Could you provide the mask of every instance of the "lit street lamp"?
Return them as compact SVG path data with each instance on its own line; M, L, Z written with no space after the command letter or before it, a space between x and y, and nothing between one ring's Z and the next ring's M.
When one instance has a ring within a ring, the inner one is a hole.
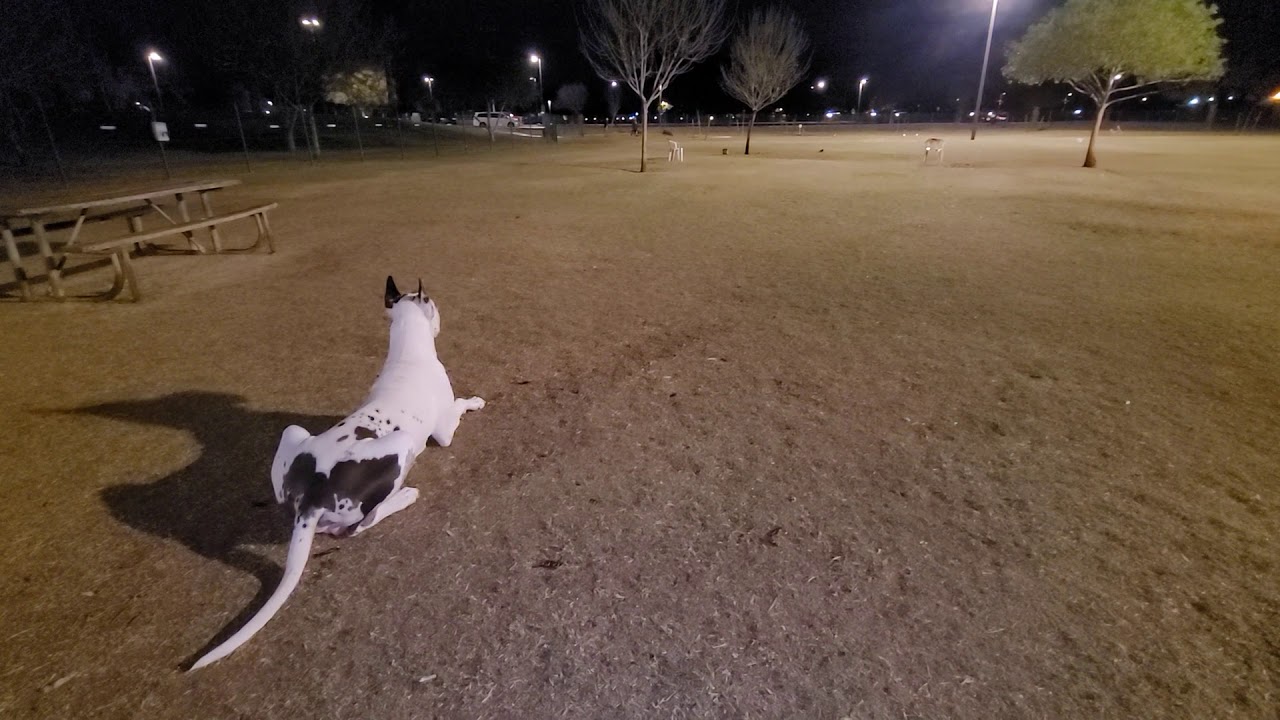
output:
M300 18L300 24L306 29L311 32L314 32L320 29L321 25L321 21L315 16L304 16Z
M819 92L824 92L827 86L827 81L824 79L818 79L813 87L812 85L811 88Z
M537 82L540 101L539 105L540 113L544 112L543 106L545 99L545 94L543 84L543 67L542 58L536 54L530 55L530 62L538 65L538 78Z
M155 68L155 62L163 62L164 58L156 51L150 51L147 56L147 60L155 91L157 103L157 109L162 111L162 100Z
M859 115L861 112L863 91L870 78L864 77L860 79L858 87L858 92L857 111Z
M994 25L996 19L999 0L992 0L992 8L982 70L974 114L973 127L971 133L971 140L976 139L977 128L981 120L981 108L985 86L993 37Z
M424 75L422 79L425 85L427 85L429 93L429 98L432 103L434 103L433 87L434 79L432 76L428 76Z

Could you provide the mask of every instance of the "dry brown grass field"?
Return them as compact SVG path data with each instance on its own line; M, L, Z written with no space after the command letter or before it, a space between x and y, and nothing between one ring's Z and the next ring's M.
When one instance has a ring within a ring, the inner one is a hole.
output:
M637 175L634 140L602 136L455 156L260 164L221 204L276 200L277 255L141 257L144 303L0 303L0 718L1275 718L1280 688L1280 136L1107 134L1096 171L1081 170L1078 132L947 133L946 166L922 167L923 135L762 133L744 158L740 138L678 132L687 162L669 165L659 141L651 174ZM319 538L302 584L277 618L232 657L191 675L184 665L239 626L278 582L290 521L274 506L267 467L282 429L295 421L316 432L359 404L381 364L388 337L381 296L385 275L423 280L444 316L438 347L459 395L483 395L489 406L465 417L451 448L428 447L410 477L420 501L357 539ZM72 197L157 181L125 174L75 185ZM185 159L179 175L209 179L238 171ZM61 193L9 187L4 206ZM74 286L108 283L100 273L83 273Z

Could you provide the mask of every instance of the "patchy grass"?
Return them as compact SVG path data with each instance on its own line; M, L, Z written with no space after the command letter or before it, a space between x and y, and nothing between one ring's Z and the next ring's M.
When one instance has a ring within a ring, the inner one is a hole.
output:
M1 501L8 510L0 559L0 714L9 717L929 717L1264 717L1277 702L1280 440L1280 245L1277 240L1280 137L1114 135L1102 138L1099 171L1080 170L1082 133L991 132L976 142L947 127L946 168L921 167L924 134L760 135L744 159L739 138L681 136L688 162L637 176L632 141L616 136L444 159L262 167L219 203L279 200L277 256L147 257L137 263L150 298L142 304L6 304L0 310ZM444 316L439 348L460 394L485 396L489 407L465 418L452 448L428 448L410 479L423 492L417 505L356 540L321 540L303 583L276 620L231 658L189 677L179 667L247 617L277 582L287 524L272 507L267 465L280 431L292 421L318 429L360 402L381 362L387 335L380 298L386 274L423 279Z

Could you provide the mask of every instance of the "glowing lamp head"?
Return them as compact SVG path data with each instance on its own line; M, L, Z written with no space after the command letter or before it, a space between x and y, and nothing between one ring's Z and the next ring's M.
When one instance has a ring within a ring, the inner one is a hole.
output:
M530 62L536 64L540 64L541 58L536 54L532 54L530 57Z
M163 62L164 58L156 51L150 51L148 55L147 54L147 59L152 62Z

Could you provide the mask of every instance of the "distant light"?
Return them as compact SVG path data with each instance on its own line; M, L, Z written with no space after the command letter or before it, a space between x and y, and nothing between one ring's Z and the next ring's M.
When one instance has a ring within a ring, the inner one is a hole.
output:
M1208 99L1209 102L1215 102L1216 100L1216 96L1210 96Z
M541 59L538 55L534 54L533 53L530 57L530 62L533 63L541 63Z
M269 124L269 128L272 129L279 129L281 125L275 124Z
M1082 115L1083 111L1082 109L1075 109L1072 114L1077 116Z
M331 123L326 125L327 128L336 128L336 124Z
M1233 101L1235 100L1235 96L1233 95L1229 95L1228 97L1228 101Z
M1143 97L1142 100L1142 102L1146 102L1150 99L1147 97Z
M272 111L270 110L266 110L265 109L264 114L271 114Z
M832 112L827 112L826 114L825 112L825 117L829 119L835 117L836 113Z
M1187 103L1188 106L1198 106L1201 102L1201 98L1198 96L1191 98Z
M205 123L194 123L194 128L206 128L209 126Z
M617 81L611 81L610 86L613 87L617 87L618 85Z
M777 108L775 108L775 112L782 112L784 111L783 108L779 107Z
M375 123L375 127L381 127L384 125L381 123Z
M970 111L968 115L970 116L968 117L973 117L975 116L975 112L974 111Z
M872 117L877 117L878 115L877 111L873 109L868 114Z
M825 90L827 83L825 79L821 79L816 82L816 88L819 90Z
M1123 79L1124 75L1123 73L1118 73L1113 77L1113 81L1118 81L1122 79Z
M316 16L304 16L300 18L300 24L310 30L318 30L321 26L321 22Z
M714 121L715 117L716 116L713 115L709 116L709 121Z
M100 130L109 131L113 131L117 129L117 126L113 125L100 125L99 128Z
M151 51L147 56L147 60L154 62L163 62L164 58L156 51Z
M1269 98L1273 101L1280 102L1280 91L1278 91Z

